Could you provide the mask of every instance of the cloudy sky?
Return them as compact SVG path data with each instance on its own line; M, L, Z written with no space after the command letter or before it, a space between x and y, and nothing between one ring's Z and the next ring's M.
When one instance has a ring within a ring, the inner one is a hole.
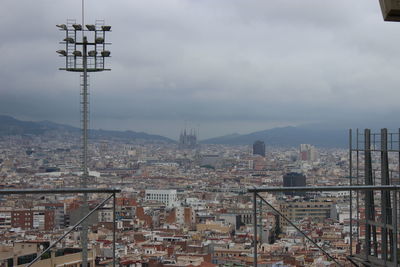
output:
M399 69L400 23L383 22L378 0L338 0L332 1L310 0L86 0L86 23L102 18L113 27L110 35L112 56L110 62L111 72L91 74L91 128L144 131L176 138L183 126L199 128L201 139L237 132L244 133L281 126L324 122L357 126L360 121L368 123L397 123L400 106L400 80ZM81 19L81 0L1 0L0 7L0 113L26 120L44 120L79 125L79 74L58 71L64 61L54 52L62 47L58 43L64 36L55 26L69 18Z

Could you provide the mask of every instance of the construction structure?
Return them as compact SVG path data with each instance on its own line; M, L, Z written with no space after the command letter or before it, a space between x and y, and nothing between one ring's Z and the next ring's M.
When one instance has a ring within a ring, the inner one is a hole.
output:
M82 188L87 188L89 176L88 161L88 140L89 118L89 97L88 88L89 84L88 79L89 77L88 72L93 72L110 71L106 68L105 61L110 55L110 51L106 47L111 44L106 42L106 33L111 31L111 26L105 25L104 20L96 20L95 24L89 24L85 25L84 20L84 1L82 1L82 24L78 24L75 20L68 19L66 24L60 24L56 26L65 33L65 37L60 44L64 45L65 49L56 51L61 57L65 57L65 67L59 69L74 72L81 72L81 108L82 148L81 162L82 172L80 186ZM87 267L87 235L88 227L85 221L82 226L81 239L83 261L82 266ZM83 194L82 215L88 213L88 198L87 194Z
M390 132L385 128L376 133L367 128L363 132L349 130L349 186L331 186L309 187L304 186L290 187L256 188L247 190L253 194L254 249L254 266L257 266L257 254L259 239L257 232L257 215L261 213L257 205L257 198L265 203L275 214L279 215L284 225L290 225L298 231L311 243L323 253L329 259L333 261L339 266L342 264L328 253L297 226L288 215L273 206L259 194L265 192L271 193L276 192L313 192L336 191L349 191L349 203L350 245L347 259L355 266L398 266L398 256L399 240L398 235L399 217L398 196L400 188L400 129L395 132Z
M81 264L88 263L88 257L85 258L83 253L84 249L82 247L82 253L76 253L66 257L60 257L56 259L55 255L51 255L50 260L43 260L43 256L49 253L53 254L53 251L60 242L72 232L76 230L85 223L92 214L103 206L112 198L113 204L112 218L113 224L112 251L113 249L112 263L114 267L116 266L116 194L121 192L119 189L107 189L85 188L77 188L73 189L67 188L65 189L10 189L0 190L0 196L9 195L34 195L67 194L73 194L82 193L86 195L91 193L104 194L110 194L95 207L86 214L84 214L77 223L72 226L55 241L42 248L36 248L30 251L31 257L24 259L29 260L24 263L27 267L34 266L55 266L55 264L60 263L60 264L56 266L61 266ZM11 266L15 266L14 261L16 262L14 253L11 251ZM93 263L94 259L94 254L91 253L90 257Z
M397 252L399 247L398 240L398 207L397 203L398 195L397 191L390 192L386 190L376 191L356 192L350 199L350 206L355 212L351 217L355 223L357 231L350 234L356 238L352 241L356 243L356 249L353 258L363 264L370 266L397 266L398 258ZM355 133L350 131L349 136L350 150L349 165L350 171L349 176L351 185L357 186L361 185L376 186L399 185L400 171L400 129L395 132L390 132L385 128L377 132L372 132L369 128L361 132L357 129Z

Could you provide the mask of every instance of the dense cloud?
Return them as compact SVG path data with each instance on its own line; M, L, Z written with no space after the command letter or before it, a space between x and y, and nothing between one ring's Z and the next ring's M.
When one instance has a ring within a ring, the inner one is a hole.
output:
M91 125L96 128L113 129L129 129L161 134L176 138L185 121L194 127L200 127L202 138L235 132L243 133L279 126L330 121L356 125L359 121L375 123L376 121L394 123L399 109L398 100L400 96L397 53L400 24L383 22L377 0L347 0L329 1L307 0L298 1L288 0L201 0L121 0L117 1L86 0L86 23L102 17L114 28L110 35L112 42L111 72L91 75ZM79 75L65 72L57 70L64 62L53 52L60 47L57 43L63 37L54 24L63 23L68 18L80 18L80 0L61 0L2 0L0 12L0 46L2 55L0 71L0 114L9 114L23 119L40 120L46 119L78 125L79 119Z

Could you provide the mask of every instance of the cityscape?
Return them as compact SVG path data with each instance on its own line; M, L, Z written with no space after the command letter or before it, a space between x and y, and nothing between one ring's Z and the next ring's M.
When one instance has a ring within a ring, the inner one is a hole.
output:
M395 35L400 19L400 3L395 0L356 0L322 4L314 0L306 0L301 3L253 0L247 2L223 0L219 2L180 0L122 1L118 3L85 0L50 2L40 0L36 3L5 0L0 16L11 26L0 30L5 38L0 42L7 67L0 69L0 247L0 267L232 267L251 266L268 267L399 266L400 129L398 122L397 64L395 52L400 38ZM18 21L31 21L31 26L47 24L40 33L30 34Z
M254 151L252 146L206 145L197 145L193 148L181 148L186 143L184 139L179 143L137 143L118 140L101 140L90 143L90 184L98 188L121 188L116 200L117 240L117 255L120 266L246 266L252 264L253 221L251 196L246 193L247 188L258 187L347 185L349 181L348 149L319 149L307 144L291 148L268 147L261 141L256 141ZM1 184L4 189L28 188L33 189L74 188L80 179L80 159L75 156L80 153L79 136L54 135L40 136L9 136L1 138ZM4 196L1 201L0 224L2 235L2 262L7 263L18 261L20 265L31 260L33 255L78 221L80 201L79 195L58 195ZM266 198L320 242L336 257L344 263L349 250L349 220L348 191L310 195L300 194L265 194ZM328 264L327 259L266 206L260 210L259 266L302 266ZM111 204L106 204L90 217L89 252L89 262L95 266L108 266L110 262L113 218ZM69 256L79 257L79 236L78 232L62 241L62 247L70 249ZM91 194L89 198L89 206L93 209L102 199L99 194ZM259 155L257 146L261 146L265 156Z

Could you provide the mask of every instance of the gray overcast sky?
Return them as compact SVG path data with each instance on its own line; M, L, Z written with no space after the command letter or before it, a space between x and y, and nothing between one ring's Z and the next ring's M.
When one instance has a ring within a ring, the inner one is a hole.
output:
M112 56L110 63L112 71L91 75L91 127L96 128L144 131L176 138L187 121L188 127L200 127L200 139L236 132L245 133L280 126L324 122L356 124L360 121L397 123L400 95L399 55L400 35L400 23L383 22L378 0L158 0L86 0L86 23L102 18L113 27L110 35ZM79 126L79 74L59 71L64 61L54 51L63 47L57 43L64 35L54 26L71 17L80 21L81 0L2 0L0 4L0 48L1 54L0 77L0 113L28 120L50 120Z

